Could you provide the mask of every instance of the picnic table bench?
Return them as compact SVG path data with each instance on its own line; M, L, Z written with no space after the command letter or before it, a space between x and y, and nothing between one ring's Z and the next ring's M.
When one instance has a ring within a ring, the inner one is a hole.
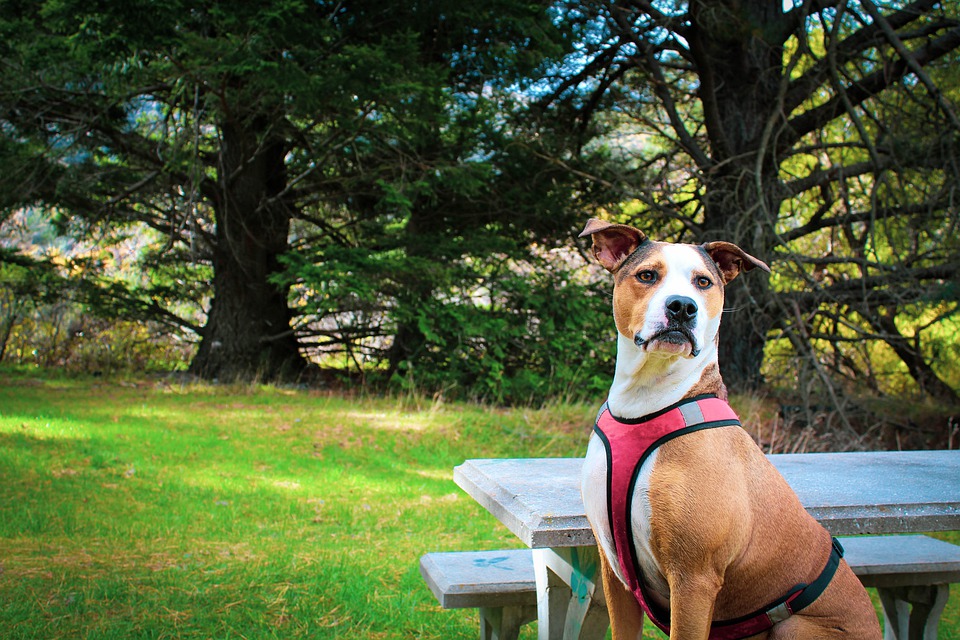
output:
M960 546L922 535L864 536L840 538L848 563L865 587L877 587L885 614L886 639L913 638L936 639L939 618L947 599L950 584L960 582ZM478 608L480 613L480 637L484 640L511 640L517 637L522 626L537 619L537 594L533 552L529 548L491 551L471 551L427 553L420 560L420 572L443 608Z
M421 572L443 607L476 607L481 610L481 636L486 639L515 637L521 625L537 618L539 638L602 638L608 624L600 580L593 581L597 574L596 546L579 496L580 459L468 460L453 471L456 483L494 515L532 549L507 551L428 554L421 560ZM938 621L952 583L960 581L960 547L925 536L881 536L873 535L960 529L960 451L817 454L784 454L768 456L798 494L804 507L834 535L853 536L844 539L849 563L865 585L878 588L885 617L885 639L935 639Z

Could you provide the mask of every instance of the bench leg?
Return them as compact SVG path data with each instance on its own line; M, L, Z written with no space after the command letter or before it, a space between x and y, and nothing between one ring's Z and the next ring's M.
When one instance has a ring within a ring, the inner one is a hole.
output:
M517 640L521 626L537 619L537 606L505 606L503 607L483 607L479 608L480 618L480 640Z
M884 613L884 640L936 640L940 616L945 606L949 593L949 584L939 584L926 586L878 588L878 592Z
M599 571L599 558L595 547L572 548L535 549L533 554L538 597L538 640L585 640L600 639L604 637L609 624Z

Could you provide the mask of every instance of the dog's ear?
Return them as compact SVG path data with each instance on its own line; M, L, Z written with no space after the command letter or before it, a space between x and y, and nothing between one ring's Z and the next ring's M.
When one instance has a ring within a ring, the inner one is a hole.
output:
M593 243L592 250L599 263L610 272L615 272L627 257L633 253L646 239L645 234L632 226L610 223L592 217L578 237L592 236Z
M717 241L705 243L702 247L717 265L724 279L725 284L733 280L741 272L749 271L754 268L758 268L769 273L770 269L766 263L748 254L736 245L728 242Z

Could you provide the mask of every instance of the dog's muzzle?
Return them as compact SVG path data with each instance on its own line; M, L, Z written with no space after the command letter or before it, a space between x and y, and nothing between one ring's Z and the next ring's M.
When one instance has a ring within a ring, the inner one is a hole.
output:
M643 338L638 331L634 338L635 344L640 348L654 341L659 341L677 345L689 343L691 347L691 357L696 357L700 352L693 331L697 317L698 307L695 301L691 298L683 296L672 296L665 301L665 314L667 321L665 325L657 329L650 337Z

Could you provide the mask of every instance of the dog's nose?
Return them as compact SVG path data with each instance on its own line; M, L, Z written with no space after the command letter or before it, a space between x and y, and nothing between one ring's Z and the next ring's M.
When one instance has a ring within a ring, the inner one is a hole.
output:
M688 322L696 317L698 309L696 302L692 298L681 296L672 296L666 300L666 313L668 321L675 321L681 323Z

